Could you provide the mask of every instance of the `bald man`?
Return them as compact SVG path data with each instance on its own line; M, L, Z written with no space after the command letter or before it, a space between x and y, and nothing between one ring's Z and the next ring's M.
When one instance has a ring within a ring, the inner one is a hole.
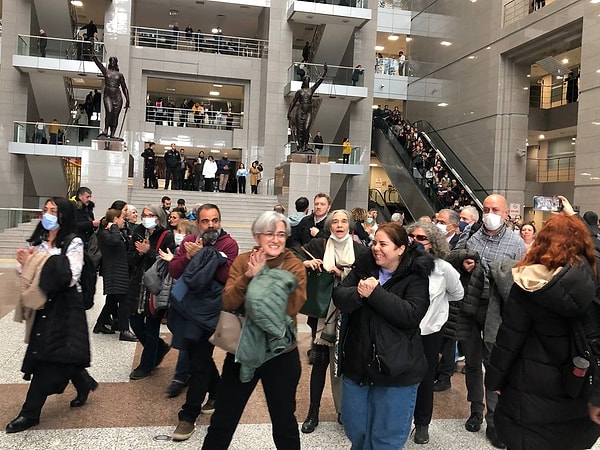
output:
M483 421L484 397L482 363L487 364L495 338L483 335L490 296L490 263L504 259L521 260L526 253L524 241L517 235L507 228L506 224L509 212L505 197L498 194L491 194L484 200L482 226L465 243L467 249L478 252L483 273L483 288L481 292L471 292L471 283L465 293L465 301L470 300L478 296L477 311L473 317L460 317L466 321L461 327L468 326L469 330L467 336L459 337L465 357L467 395L467 399L470 403L471 414L464 427L471 432L479 431ZM495 448L506 448L496 434L493 417L498 398L495 393L486 389L485 393L487 410L485 416L487 424L486 437ZM472 272L476 263L473 259L465 259L461 265L465 272Z

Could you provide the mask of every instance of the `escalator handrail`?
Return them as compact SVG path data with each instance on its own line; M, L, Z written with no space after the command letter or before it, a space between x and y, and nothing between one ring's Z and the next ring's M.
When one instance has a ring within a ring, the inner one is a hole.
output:
M470 171L455 154L450 147L428 121L423 120L419 120L413 123L422 135L433 149L439 154L448 168L461 184L474 201L481 211L482 207L482 200L488 196L488 192L484 188Z
M433 210L436 211L446 208L437 195L432 195L431 188L429 191L422 186L414 177L411 172L413 165L412 160L408 154L407 150L403 148L394 133L389 128L389 126L385 120L381 118L374 118L373 123L375 127L381 130L388 141L410 174L415 184L427 199L429 200Z
M369 191L369 199L371 199L371 195L375 193L375 199L373 200L377 205L381 207L382 217L387 221L391 221L391 212L381 193L378 189L372 188Z

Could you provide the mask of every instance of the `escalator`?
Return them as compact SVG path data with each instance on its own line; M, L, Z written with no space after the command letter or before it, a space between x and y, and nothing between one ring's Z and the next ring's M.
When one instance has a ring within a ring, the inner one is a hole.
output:
M373 119L372 149L384 168L390 181L394 185L408 212L414 219L425 215L431 216L436 212L445 207L435 193L427 184L424 178L414 178L411 157L401 144L383 119L377 117Z

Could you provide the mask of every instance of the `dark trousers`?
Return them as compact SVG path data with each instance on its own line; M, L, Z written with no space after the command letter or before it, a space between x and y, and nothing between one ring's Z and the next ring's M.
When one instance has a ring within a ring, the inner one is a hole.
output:
M240 364L234 362L234 355L228 353L223 365L221 384L218 390L216 401L216 409L212 416L209 428L202 447L203 450L224 450L228 448L247 402L260 378L263 387L272 424L272 433L275 445L278 450L300 450L300 440L297 420L295 416L296 404L296 391L301 371L298 348L280 355L266 362L257 369L252 380L247 383L242 383L239 378Z
M188 389L186 395L186 402L182 407L178 415L179 419L194 424L201 411L201 407L207 392L210 399L215 399L219 380L219 374L213 359L213 354L214 346L206 340L199 342L191 342L186 348L189 358L189 370Z
M160 363L160 355L164 355L169 346L165 341L161 339L159 335L162 316L150 316L143 314L133 314L130 318L131 327L139 341L143 346L143 350L141 355L140 362L137 368L145 371L150 372Z
M215 178L206 178L204 179L205 183L205 187L204 191L207 192L213 192L214 190L214 182Z
M86 389L88 385L88 379L92 379L86 369L69 365L54 363L45 363L39 362L32 377L25 401L19 414L30 419L39 420L42 408L48 396L54 394L62 393L71 379L78 392Z
M486 389L484 391L482 363L487 364L492 348L492 344L484 342L482 338L482 334L485 321L485 316L487 309L487 301L484 308L480 307L477 312L477 317L470 323L470 339L466 340L461 340L461 347L465 357L465 379L467 390L467 399L471 404L470 408L472 413L476 413L483 414L484 406L483 400L485 391L485 395L487 410L485 416L486 421L488 425L493 427L493 417L498 398L497 394Z
M245 194L246 192L246 177L239 176L237 182L238 180L238 193L242 193Z
M107 294L106 297L105 304L98 317L96 324L103 325L112 325L112 319L117 318L117 324L116 331L124 331L129 329L129 310L127 306L127 293L123 294Z
M449 382L455 370L456 364L455 360L456 346L456 341L450 338L444 336L442 339L441 352L440 350L441 356L437 366L437 380L444 382L448 381Z
M257 191L258 185L251 185L251 193L253 194L257 194Z
M441 345L442 337L441 331L428 335L422 336L424 352L428 363L428 368L418 388L414 414L414 423L421 425L429 425L432 417L434 392L433 389L434 384L435 370Z
M310 359L312 363L310 381L310 406L319 406L322 398L322 395L325 385L327 370L329 366L329 347L325 345L320 345L312 343Z
M144 169L144 187L147 188L153 188L158 187L158 182L156 176L154 172L154 168L150 169Z
M178 181L177 181L179 170L179 168L176 168L172 169L168 168L166 169L165 182L165 189L168 189L171 178L172 180L172 189L177 189L177 185Z

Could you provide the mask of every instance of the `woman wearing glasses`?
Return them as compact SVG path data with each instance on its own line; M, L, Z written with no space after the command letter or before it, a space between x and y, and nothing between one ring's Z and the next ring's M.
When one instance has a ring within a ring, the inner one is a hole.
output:
M253 250L239 255L232 263L222 297L224 311L245 311L246 319L236 354L228 353L223 364L221 383L217 394L216 405L202 448L206 450L224 449L228 448L247 402L257 384L261 380L272 423L272 434L277 449L300 450L299 431L295 415L296 403L296 391L300 376L301 367L296 341L296 316L306 299L306 271L301 261L285 248L286 239L290 233L290 225L285 216L274 211L268 211L261 214L252 224L252 232L257 245ZM273 319L272 323L281 333L278 338L259 326L267 318Z
M361 257L369 251L366 246L353 241L350 231L354 226L351 214L345 210L336 210L329 214L325 220L324 229L331 232L329 239L319 238L314 238L305 246L293 250L302 261L306 269L330 272L335 275L335 284L341 282L349 273L357 257ZM335 307L332 303L326 318L314 319L317 323L317 335L311 347L310 359L312 364L310 380L310 406L307 417L301 428L302 433L312 433L319 424L319 412L322 395L325 385L327 368L330 367L331 382L336 412L340 413L341 390L341 381L338 367L330 366L330 361L334 361L333 352L339 343L334 339L328 339L327 336L336 336L337 320L338 315Z
M177 230L178 226L181 221L186 219L185 214L181 209L175 208L173 211L169 212L168 221L168 227L171 231L175 232Z
M379 226L369 253L355 261L353 269L340 285L333 289L333 302L342 312L350 315L346 334L342 337L344 360L342 366L343 380L341 418L345 432L352 444L352 448L371 448L381 450L395 450L403 447L409 435L418 387L427 369L419 328L419 324L425 315L429 306L428 277L434 268L434 261L431 256L419 250L416 244L410 242L406 230L397 223L386 223Z
M418 388L414 415L415 431L413 441L418 444L425 444L429 442L428 426L432 419L435 371L442 345L442 328L449 316L449 301L460 301L464 295L464 290L460 280L460 274L444 259L448 256L450 249L445 237L438 227L432 223L422 222L416 222L406 228L410 238L420 245L434 257L435 266L434 270L429 276L429 294L430 304L426 314L420 323L420 328L423 346L428 365L427 371Z

